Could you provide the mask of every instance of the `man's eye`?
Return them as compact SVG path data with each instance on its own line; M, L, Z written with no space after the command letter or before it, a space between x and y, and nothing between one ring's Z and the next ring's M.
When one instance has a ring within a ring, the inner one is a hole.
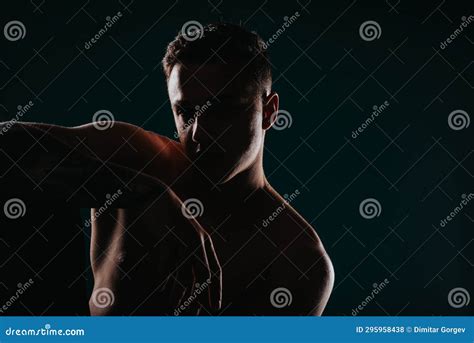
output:
M181 114L182 118L184 121L188 121L194 118L194 113L192 111L188 111Z
M179 115L185 117L189 117L193 115L193 113L191 109L185 108L178 108L177 112L178 114Z

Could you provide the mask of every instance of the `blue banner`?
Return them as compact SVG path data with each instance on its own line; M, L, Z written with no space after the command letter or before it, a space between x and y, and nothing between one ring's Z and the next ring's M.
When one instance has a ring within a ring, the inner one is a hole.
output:
M0 342L158 342L318 342L474 342L474 317L200 317L22 317L0 317Z

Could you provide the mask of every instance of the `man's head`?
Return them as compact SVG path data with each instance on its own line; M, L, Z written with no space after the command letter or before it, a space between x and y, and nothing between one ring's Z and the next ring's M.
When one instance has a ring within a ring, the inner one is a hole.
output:
M189 156L204 173L215 183L224 183L261 160L265 130L270 127L275 118L271 115L278 110L278 95L271 91L271 69L262 39L256 34L248 31L237 25L219 23L205 26L200 32L194 32L192 37L181 32L168 46L163 62L163 66L167 81L169 95L180 140Z

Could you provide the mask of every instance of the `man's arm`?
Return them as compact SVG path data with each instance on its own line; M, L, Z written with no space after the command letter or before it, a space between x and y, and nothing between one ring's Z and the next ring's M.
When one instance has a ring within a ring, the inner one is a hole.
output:
M0 138L5 135L30 133L34 135L38 130L42 132L41 137L45 134L63 143L71 149L91 158L104 162L110 162L152 175L166 181L176 175L177 169L183 166L185 159L181 146L178 142L128 123L122 122L114 122L113 126L105 130L98 129L96 123L90 123L74 127L67 127L49 124L26 122L16 122L5 134L0 127ZM6 125L2 122L1 126Z
M329 300L334 284L334 269L331 260L321 244L317 244L308 255L314 262L314 264L306 274L308 278L305 283L307 283L307 287L305 287L306 293L305 297L308 299L308 303L301 305L302 312L298 315L304 315L321 316Z
M115 129L106 132L98 130L91 124L73 128L31 123L0 123L0 185L2 189L0 200L4 201L15 197L32 204L47 204L52 207L65 203L79 207L102 207L106 201L108 206L121 208L135 206L146 201L153 203L161 197L174 199L172 206L177 213L181 213L182 202L160 178L171 180L179 163L175 159L180 154L178 143L172 142L165 138L124 123L115 123ZM205 265L192 260L193 274L212 278L216 289L209 289L209 302L212 307L219 306L220 298L220 267L210 238L206 231L196 223L182 219L182 223L178 221L176 230L188 235L186 241L189 246L196 246L195 256L200 256ZM139 134L132 135L137 129Z
M273 223L275 231L268 234L280 252L279 258L275 259L268 270L269 276L266 292L267 296L261 310L262 315L321 316L328 302L334 283L334 268L321 240L315 230L294 208L287 204L284 212L279 215L277 220Z
M98 130L91 124L70 128L46 124L16 122L13 126L9 123L0 123L0 181L7 191L9 187L13 187L13 192L29 197L44 197L64 199L80 203L83 207L93 207L104 202L95 200L109 194L115 193L120 187L128 196L122 196L115 206L133 202L134 198L149 191L162 183L171 182L182 160L179 143L129 124L119 122L105 131Z
M321 316L327 304L333 288L334 280L334 270L330 259L320 241L313 244L299 244L297 239L294 246L289 248L283 252L291 262L281 260L281 263L276 263L271 267L274 278L271 282L272 286L271 289L274 293L269 292L270 304L267 308L265 315L276 315L280 316L284 315L299 316Z

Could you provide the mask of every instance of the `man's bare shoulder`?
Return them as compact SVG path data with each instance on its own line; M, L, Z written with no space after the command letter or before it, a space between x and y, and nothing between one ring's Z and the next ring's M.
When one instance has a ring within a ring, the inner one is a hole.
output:
M79 135L86 138L96 154L102 159L106 159L116 163L163 179L163 181L169 182L175 174L179 172L185 163L185 159L181 144L174 140L159 134L125 122L114 122L112 126L106 130L102 131L98 130L95 123L86 124L72 129L83 133Z
M76 132L84 132L78 136L94 137L96 136L104 139L105 137L108 139L119 140L121 144L132 143L136 143L141 146L144 142L148 143L148 148L152 148L157 147L162 148L163 146L178 147L179 143L167 137L127 122L115 121L106 128L102 128L96 123L90 123L70 128ZM137 149L141 147L138 145Z
M322 244L320 239L315 230L297 211L291 204L301 193L299 190L295 190L293 193L282 196L270 186L264 190L263 200L264 216L261 226L271 235L274 235L284 249L295 245L301 248L305 247L312 250Z
M331 293L334 281L334 273L333 266L320 238L313 227L290 205L292 195L281 197L273 188L269 193L268 204L273 204L274 211L269 214L275 218L263 230L280 251L281 256L277 258L272 265L271 272L274 284L284 285L292 294L294 303L288 309L288 314L311 315L320 315L324 309Z

